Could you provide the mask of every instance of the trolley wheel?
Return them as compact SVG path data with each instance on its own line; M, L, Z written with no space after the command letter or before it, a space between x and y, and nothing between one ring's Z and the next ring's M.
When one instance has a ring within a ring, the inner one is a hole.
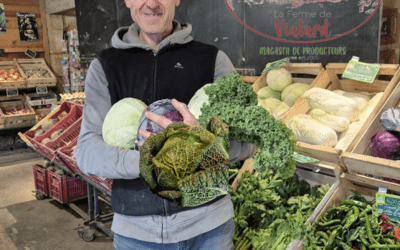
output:
M38 192L36 192L35 196L37 200L44 200L46 196L42 193Z
M85 230L82 237L83 237L83 240L87 242L93 241L95 237L95 230L93 229L88 229L90 230Z
M83 235L84 233L80 231L78 231L78 236L79 234L80 238L83 238Z

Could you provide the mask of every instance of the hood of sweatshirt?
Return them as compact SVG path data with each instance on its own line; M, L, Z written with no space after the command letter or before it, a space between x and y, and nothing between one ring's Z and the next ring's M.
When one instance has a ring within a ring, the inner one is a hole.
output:
M124 27L117 29L112 38L112 47L120 49L129 49L134 47L141 48L148 50L155 50L146 43L139 38L140 27L135 23L128 27ZM170 44L184 44L189 42L193 40L193 39L190 35L192 31L192 26L189 24L181 24L174 20L173 23L173 30L171 35L170 35L160 42L158 49L160 49Z

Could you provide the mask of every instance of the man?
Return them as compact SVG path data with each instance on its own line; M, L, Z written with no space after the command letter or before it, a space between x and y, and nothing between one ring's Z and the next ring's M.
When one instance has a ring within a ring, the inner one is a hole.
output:
M180 5L180 0L125 0L125 4L130 10L134 24L128 27L118 29L112 39L112 48L102 51L97 59L93 61L89 69L85 86L86 98L81 129L78 144L74 153L80 168L86 174L114 179L112 190L112 206L114 213L112 229L115 234L113 246L117 249L205 249L233 249L232 237L234 231L232 202L229 195L222 196L199 207L181 208L151 193L139 176L139 151L124 149L108 146L102 139L102 124L107 113L113 104L122 99L128 97L140 99L148 105L160 99L173 99L173 105L183 115L185 124L194 125L198 122L188 110L186 105L197 90L204 85L232 72L234 67L226 55L213 46L194 41L190 34L192 29L189 24L181 24L173 20L176 7ZM230 141L230 162L251 158L258 149L247 143L239 143ZM146 116L163 127L167 126L169 121L147 111ZM140 131L145 139L150 133Z

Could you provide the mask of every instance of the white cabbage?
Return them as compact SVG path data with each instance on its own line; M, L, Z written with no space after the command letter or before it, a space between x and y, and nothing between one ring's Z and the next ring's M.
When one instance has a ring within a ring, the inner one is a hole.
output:
M347 118L337 116L329 114L326 112L320 109L313 109L310 113L311 117L316 120L328 126L337 132L342 132L349 128L350 122Z
M334 90L333 92L340 95L347 97L355 101L358 105L358 109L360 112L366 107L369 100L371 99L370 96L363 94L359 93L347 92L340 90Z
M349 128L340 135L339 138L337 145L336 144L335 149L337 149L341 150L345 152L358 133L361 129L364 123L363 121L357 121L359 122L354 122L349 125Z
M297 138L298 141L304 142L316 145L322 145L332 147L336 145L337 141L337 135L335 131L329 127L315 120L309 115L300 114L292 117L289 122L287 126L291 129Z
M368 103L365 108L360 115L359 118L360 121L364 121L365 122L372 112L377 105L378 103L381 99L383 95L383 92L379 92L381 93L376 94Z
M205 88L212 84L211 83L203 86L203 87L196 91L196 92L189 102L187 106L189 110L198 121L200 114L201 116L201 108L205 103L206 105L209 103L209 99L208 96L205 92Z
M333 93L332 91L316 87L306 91L302 97L307 100L311 110L316 109L321 109L330 114L346 118L352 122L357 120L359 115L358 107L357 103L353 100L347 97L342 96L338 94Z

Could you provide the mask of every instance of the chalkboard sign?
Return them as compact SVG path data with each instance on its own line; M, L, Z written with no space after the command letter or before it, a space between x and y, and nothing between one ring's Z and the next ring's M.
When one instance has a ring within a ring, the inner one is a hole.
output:
M25 52L26 55L33 59L34 58L35 58L37 54L35 54L37 53L29 49L28 48Z
M197 0L195 1L181 1L180 6L176 7L175 19L183 23L191 23L193 30L192 35L195 40L214 45L226 53L236 68L255 70L256 75L260 75L266 64L289 56L291 62L312 63L347 62L354 56L360 57L360 61L368 63L377 63L379 58L380 22L382 11L382 0L262 0ZM111 37L118 27L129 26L133 23L130 12L125 5L124 0L94 0L90 1L76 0L76 5L80 47L82 56L83 68L86 62L90 62L102 50L110 46Z
M384 214L388 216L391 220L400 222L400 196L393 195L381 193L377 193L376 196L376 204L378 211L379 212Z
M6 88L6 93L7 97L19 96L18 95L18 88L14 87L16 88Z

